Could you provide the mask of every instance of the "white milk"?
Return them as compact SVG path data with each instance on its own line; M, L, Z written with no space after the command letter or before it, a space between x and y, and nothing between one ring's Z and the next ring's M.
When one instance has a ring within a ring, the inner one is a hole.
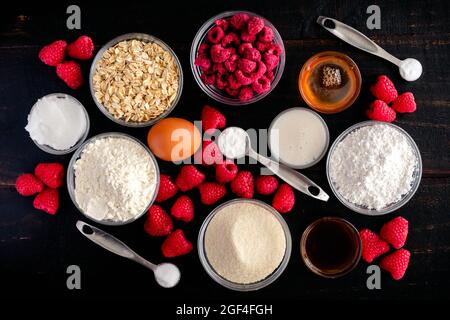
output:
M269 142L272 155L287 165L297 168L303 168L308 167L318 162L324 154L328 144L328 129L320 116L311 110L304 108L293 108L285 111L276 117L272 123L269 135Z

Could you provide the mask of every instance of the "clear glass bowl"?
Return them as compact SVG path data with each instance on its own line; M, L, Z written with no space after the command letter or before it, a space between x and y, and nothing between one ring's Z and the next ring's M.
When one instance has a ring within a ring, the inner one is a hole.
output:
M340 202L353 211L359 213L366 215L375 216L383 215L395 211L404 205L413 197L419 186L422 174L422 162L420 152L415 142L407 132L401 128L393 124L384 122L374 121L364 121L351 126L338 136L331 147L327 158L326 169L327 178L330 186L334 194ZM412 148L417 160L416 167L413 174L413 180L410 191L402 196L401 200L391 204L380 210L370 209L350 202L341 195L332 181L330 174L330 159L337 146L343 139L356 130L367 126L380 125L380 124L389 126L397 130L406 137Z
M58 150L51 147L47 145L42 145L33 139L32 140L36 145L38 147L45 152L55 155L61 155L68 154L79 148L81 144L85 141L88 135L90 128L90 121L89 116L86 110L82 104L77 99L70 95L62 93L53 93L44 96L40 99L55 96L61 99L71 99L78 103L82 109L85 116L86 122L86 126L85 131L75 145L68 149L64 150ZM31 109L29 114L31 114L36 106L36 102Z
M228 105L241 106L250 104L259 101L268 95L277 85L280 80L284 70L286 57L284 45L281 36L275 27L266 19L257 14L246 11L225 11L211 18L202 25L195 37L192 44L190 54L190 63L194 78L200 87L208 96L217 101ZM237 98L231 97L222 90L217 89L214 85L205 85L200 77L202 73L201 69L195 65L195 61L199 47L206 40L208 31L215 26L214 21L218 19L228 18L239 13L245 13L251 16L257 16L263 19L266 25L272 28L274 32L274 42L282 47L283 51L280 57L280 61L277 67L273 71L274 75L274 79L271 83L271 87L269 91L261 94L255 94L252 99L245 101L241 101Z
M235 199L224 203L215 208L205 219L199 231L197 247L200 260L207 274L215 281L226 288L238 291L254 291L266 287L275 281L284 271L290 259L292 247L292 242L289 228L284 219L274 208L259 200L251 199L242 199ZM210 264L206 255L204 243L205 234L209 224L212 219L219 211L225 207L237 203L249 203L258 205L271 212L281 225L286 239L286 248L284 256L280 264L274 272L264 279L255 283L243 284L232 282L224 278L217 273Z
M85 217L100 224L114 226L126 225L142 217L148 210L155 200L158 192L160 180L160 173L157 161L147 146L137 139L129 135L116 132L110 132L97 135L84 142L80 147L73 155L68 166L67 173L67 188L71 199L75 206ZM149 199L148 205L146 207L141 213L126 221L97 220L84 212L77 202L75 196L75 172L74 167L75 163L80 157L85 147L92 142L96 140L111 137L127 139L141 145L146 150L152 161L155 169L156 179L155 191Z
M165 43L161 40L153 36L142 33L128 33L115 38L106 43L97 53L92 62L90 70L89 80L90 92L95 103L102 113L111 120L121 125L128 127L147 127L166 117L171 113L178 103L182 93L183 85L183 74L181 64L175 52ZM127 121L115 118L107 109L104 105L99 102L95 96L95 91L93 87L93 79L96 69L97 62L101 59L105 51L122 41L128 40L132 40L134 39L155 43L159 45L173 55L177 64L178 68L179 85L177 95L171 106L157 117L145 122L139 122Z

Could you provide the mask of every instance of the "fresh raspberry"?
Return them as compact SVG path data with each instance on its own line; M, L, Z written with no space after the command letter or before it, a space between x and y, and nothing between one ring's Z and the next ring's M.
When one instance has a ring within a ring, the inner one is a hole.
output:
M249 21L249 17L247 14L243 13L239 13L231 17L230 22L234 29L240 30L242 29L246 26L248 19Z
M193 220L194 216L194 206L192 201L188 196L184 195L182 195L175 201L171 208L170 214L177 220L179 220L185 222L189 222Z
M216 73L217 76L219 76L223 74L227 73L227 69L225 68L224 63L215 63L212 68L212 71Z
M240 45L240 39L236 33L232 32L230 32L222 38L221 43L223 47L228 47L230 44L237 47L238 46Z
M238 53L241 55L243 55L246 49L249 48L253 48L252 44L250 43L242 43L238 48Z
M271 86L270 84L270 80L264 76L263 76L259 78L254 82L252 84L252 89L258 94L264 93L270 91Z
M33 207L36 209L41 210L49 214L54 215L57 211L59 207L59 193L57 189L51 188L46 188L38 194L35 198L33 202Z
M226 192L226 187L222 184L217 183L213 182L204 182L198 187L200 194L201 203L207 205L211 205L215 203L225 196Z
M399 216L384 224L380 232L380 236L389 243L396 249L403 247L406 241L408 233L408 222L404 217Z
M267 47L267 51L269 54L273 54L280 57L283 52L283 48L278 44L272 43Z
M279 61L279 57L273 54L268 53L264 53L262 58L264 63L265 63L267 70L271 71L272 70L278 65Z
M379 121L392 122L395 120L396 116L396 111L391 108L384 102L380 100L376 100L371 104L370 104L369 108L367 111L367 115L369 119L375 120Z
M237 54L233 54L235 55L230 56L230 58L223 63L225 69L229 72L235 72L238 63L239 57Z
M44 190L44 185L42 181L37 178L32 174L28 173L26 173L18 176L17 180L16 178L15 186L18 193L23 196L30 196L40 192Z
M182 192L185 192L194 188L201 184L205 179L205 175L201 172L193 165L184 165L181 169L175 181L175 183Z
M229 52L230 53L230 57L237 54L237 49L234 47L230 47L226 48Z
M267 26L264 26L259 35L258 38L259 41L265 43L269 43L273 40L274 36L274 33L271 27Z
M62 164L58 163L39 163L36 167L34 171L35 176L39 178L44 184L51 188L58 188L62 186L64 177L64 168Z
M186 238L182 230L177 229L166 238L162 245L161 249L164 257L171 258L187 254L192 251L193 247L192 243L188 240Z
M368 229L363 229L359 231L362 244L362 258L368 263L372 263L373 260L378 257L389 251L389 245L374 232Z
M231 74L228 79L229 87L230 89L235 90L239 89L242 85L236 78L234 74ZM239 93L239 91L236 92Z
M173 197L178 191L178 187L173 182L171 177L165 174L160 174L160 178L159 189L155 201L159 203L167 200Z
M416 111L416 103L414 97L414 95L410 92L405 92L397 97L392 104L392 108L396 111L402 113L411 113L415 111Z
M257 68L251 76L252 78L252 82L254 82L261 77L266 73L267 69L263 61L257 61Z
M382 258L380 262L380 267L384 270L390 273L394 280L400 280L404 275L408 267L410 259L410 252L407 250L402 248Z
M229 22L227 20L223 19L218 19L214 21L215 25L222 28L222 30L227 31L229 27Z
M64 60L65 54L66 49L67 45L66 41L60 40L58 40L46 46L45 46L40 50L38 55L40 60L45 64L51 66L56 66Z
M238 69L245 73L250 73L254 71L256 67L256 62L244 58L240 58L238 64Z
M149 208L144 226L144 229L146 233L152 236L165 236L170 234L173 228L173 222L171 217L167 214L165 210L158 205L154 204Z
M194 64L199 67L200 67L202 71L206 71L210 69L212 64L211 61L206 54L203 54L196 57Z
M226 119L224 115L216 109L210 106L206 105L205 105L202 110L201 116L202 126L203 130L206 131L213 129L217 129L224 128L226 125Z
M225 61L231 56L231 52L219 44L216 44L211 47L210 52L212 61L216 63L221 63Z
M376 98L385 102L388 104L395 100L397 98L398 94L398 93L392 81L385 75L380 75L376 80L376 82L371 86L370 90L371 92Z
M254 42L256 39L256 35L252 34L250 34L246 31L243 31L240 37L243 42L250 43Z
M214 73L210 72L203 72L200 77L204 84L207 85L214 85L215 83L215 77Z
M76 40L72 43L67 46L67 52L70 57L81 60L87 60L93 58L94 44L92 40L89 36L81 36Z
M198 53L199 57L200 55L207 54L208 48L209 50L209 45L206 43L201 43L198 49L197 55Z
M261 53L255 48L246 48L244 51L244 55L243 57L250 60L255 61L260 61L261 59Z
M235 178L231 183L231 188L232 192L236 194L238 197L247 198L253 198L254 192L254 179L252 173L248 171L242 171L238 172Z
M60 63L56 66L56 70L57 76L65 82L69 88L74 89L78 89L83 83L83 79L81 70L80 66L77 62L73 61L68 61Z
M247 26L247 30L249 34L254 35L258 34L259 32L263 30L264 26L264 20L261 18L256 16L252 16L248 21Z
M216 181L224 184L232 181L236 176L238 172L238 168L236 164L234 162L230 161L222 161L222 163L216 165L215 170L216 168L215 173Z
M228 87L228 80L229 74L227 73L221 73L223 74L219 74L216 76L216 80L215 85L218 89L222 90Z
M216 44L220 42L225 35L225 34L222 28L218 26L216 26L209 30L207 34L207 38L210 43Z
M247 101L253 98L254 94L253 90L248 86L244 86L240 89L239 96L239 100L243 102Z
M225 89L226 93L232 97L237 97L239 95L240 91L240 89L238 88L231 88L230 86L226 88Z
M201 159L196 159L202 164L208 166L218 164L223 162L223 156L219 149L219 148L215 142L210 140L205 140L202 144L202 148L201 153L197 153L199 158L201 157Z
M258 176L256 180L255 185L256 192L262 195L269 195L276 191L279 185L278 179L275 177L271 175L260 175L262 176Z
M291 186L286 183L282 183L279 187L274 196L272 203L273 208L274 208L281 213L286 213L290 211L291 211L295 204L295 197L294 192Z
M265 71L267 72L263 75L267 78L272 82L275 78L275 76L273 72L274 71L269 70L271 71Z
M235 75L236 80L242 85L250 85L253 81L251 75L246 74L241 70L237 70L234 75Z
M261 52L259 53L263 53L268 49L269 43L265 43L260 41L257 41L255 44L255 48Z

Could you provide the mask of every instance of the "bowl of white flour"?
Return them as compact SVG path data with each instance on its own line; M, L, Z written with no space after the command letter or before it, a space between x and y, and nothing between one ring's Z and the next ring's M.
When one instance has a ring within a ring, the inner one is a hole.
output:
M67 172L67 185L70 197L80 212L90 219L101 224L110 225L122 225L130 223L143 216L154 201L159 185L159 170L156 160L151 152L145 145L135 138L125 134L112 132L101 134L93 137L84 143L74 154L69 164Z
M389 123L374 121L366 121L354 125L347 129L337 138L331 147L328 155L326 168L329 183L334 194L345 206L358 213L369 215L382 215L395 211L404 205L413 197L419 186L422 174L422 164L420 152L412 137L404 130L397 126Z

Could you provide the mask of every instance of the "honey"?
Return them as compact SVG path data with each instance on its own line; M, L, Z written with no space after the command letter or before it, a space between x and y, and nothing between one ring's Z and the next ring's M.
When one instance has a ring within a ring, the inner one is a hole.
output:
M352 59L342 53L331 51L327 51L315 55L308 60L304 65L300 73L298 83L301 96L310 107L319 112L326 113L335 113L340 112L352 105L358 96L361 88L361 75L359 69Z

